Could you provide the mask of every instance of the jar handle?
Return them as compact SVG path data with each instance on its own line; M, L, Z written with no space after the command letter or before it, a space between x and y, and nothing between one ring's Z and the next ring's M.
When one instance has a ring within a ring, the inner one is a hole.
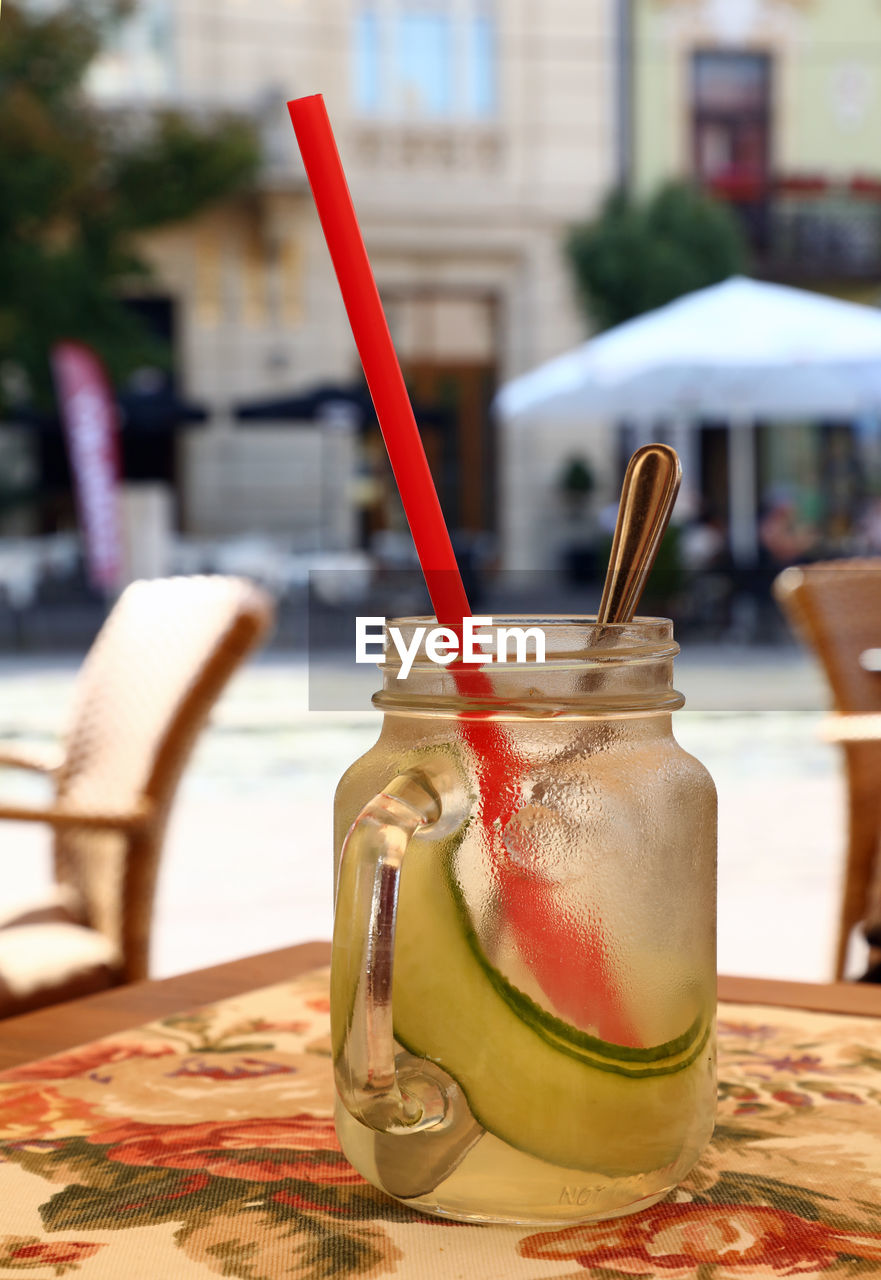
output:
M414 833L441 818L440 799L423 774L401 773L364 807L351 827L343 845L337 885L334 927L331 1018L337 1092L348 1111L361 1122L379 1133L416 1133L440 1124L448 1112L443 1073L424 1060L396 1052L393 1027L392 996L396 916L399 881L404 856Z

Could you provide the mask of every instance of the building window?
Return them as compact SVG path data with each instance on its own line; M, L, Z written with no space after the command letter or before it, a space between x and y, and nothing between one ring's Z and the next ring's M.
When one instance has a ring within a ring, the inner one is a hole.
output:
M450 116L453 104L452 27L450 15L440 12L403 10L395 23L394 60L394 80L400 105L408 115L412 110L422 115Z
M105 101L131 101L162 99L172 94L175 86L173 0L140 0L132 15L121 20L111 31L104 47L90 67L87 76L87 89L94 98Z
M373 0L363 5L354 24L353 94L356 109L361 115L400 119L490 119L497 110L496 31L492 5L485 0Z
M770 169L771 67L770 56L761 53L728 51L703 51L694 53L692 67L692 114L695 175L702 184L731 200L749 202L762 199L766 193Z
M466 58L467 79L466 100L469 114L476 117L492 117L496 112L497 104L496 35L493 17L487 12L478 12L473 14L468 26L469 45Z
M355 27L355 45L354 86L355 100L360 110L369 115L378 112L381 103L380 84L380 60L379 25L378 15L372 11L364 11L357 16Z

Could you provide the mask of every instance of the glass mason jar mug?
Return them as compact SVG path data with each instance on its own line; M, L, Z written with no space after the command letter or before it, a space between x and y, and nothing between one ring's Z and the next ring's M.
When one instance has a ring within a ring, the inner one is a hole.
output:
M421 648L405 680L391 645L386 646L383 689L373 700L385 714L379 741L342 777L335 802L337 862L331 1009L339 1139L349 1160L373 1184L422 1211L468 1220L552 1224L607 1217L649 1206L677 1184L696 1161L713 1131L714 1109L716 791L707 772L672 736L671 714L684 700L671 686L675 645L669 620L647 618L599 627L592 618L497 619L495 626L541 626L545 636L545 662L509 661L482 668L437 665ZM395 621L408 646L421 618Z

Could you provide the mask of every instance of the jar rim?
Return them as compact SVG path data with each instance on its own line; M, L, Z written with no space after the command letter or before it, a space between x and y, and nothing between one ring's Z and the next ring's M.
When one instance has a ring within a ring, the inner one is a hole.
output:
M539 629L544 635L544 659L539 661L543 667L556 668L571 666L652 663L668 661L676 657L680 650L673 636L673 624L669 618L639 616L626 623L598 623L595 615L524 614L499 616L473 615L480 623L476 634L493 632L497 639L496 654L502 631L510 628ZM455 634L454 629L438 623L433 614L385 619L384 656L376 661L381 671L389 671L401 666L401 653L397 643L391 640L394 631L409 648L419 628L423 628L412 662L413 672L432 665L426 654L425 643L432 630L443 627ZM522 661L506 653L504 661L510 671L534 669L537 664L534 658ZM468 663L479 668L482 664Z
M622 634L630 629L638 633L648 633L655 631L662 635L672 634L673 623L669 618L652 615L638 615L625 623L599 623L596 614L506 613L502 615L487 615L477 612L474 617L491 617L491 625L515 625L521 622L527 622L532 625L543 623L548 626L559 627L601 626L612 634ZM439 625L435 615L403 615L386 618L386 627L395 626Z
M669 709L682 705L682 697L672 688L672 662L679 651L669 618L639 617L628 623L598 624L595 615L520 614L489 618L475 614L475 645L485 636L486 648L471 647L471 638L453 627L440 628L433 615L386 620L384 654L377 662L385 687L374 699L374 705L386 710L408 708L417 712L455 702L461 714L581 714L586 703L628 713L653 707ZM525 639L531 627L544 633L540 643ZM505 628L520 628L520 636L504 633ZM490 684L473 683L477 673ZM447 634L431 638L436 627ZM439 639L445 656L439 656Z

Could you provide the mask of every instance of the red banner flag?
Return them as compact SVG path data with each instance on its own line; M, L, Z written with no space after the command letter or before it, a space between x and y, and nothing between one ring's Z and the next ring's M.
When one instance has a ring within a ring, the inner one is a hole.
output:
M76 341L61 341L52 348L51 363L75 486L80 524L84 538L89 577L94 587L112 592L122 584L123 560L119 493L120 463L117 409L103 364L91 348Z

